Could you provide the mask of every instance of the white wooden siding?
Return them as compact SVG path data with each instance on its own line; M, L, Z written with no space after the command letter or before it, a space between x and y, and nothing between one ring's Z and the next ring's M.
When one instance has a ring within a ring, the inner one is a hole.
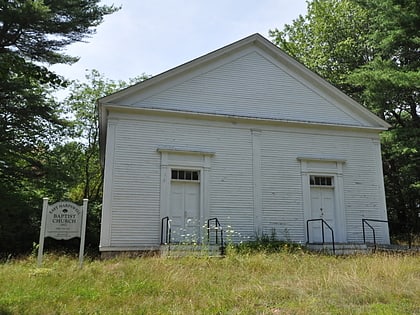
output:
M379 174L377 165L381 158L374 142L378 142L368 137L351 137L340 135L325 135L301 133L278 132L262 132L263 146L262 144L263 184L264 230L268 235L274 228L278 237L296 241L304 239L305 223L303 219L302 204L302 187L299 162L295 156L307 155L318 156L333 156L346 160L343 170L344 188L344 210L346 218L347 241L360 243L362 234L361 219L366 218L386 220L386 211L381 190L382 174ZM385 225L379 224L377 230L380 241L387 242L387 230Z
M381 158L377 147L378 140L370 141L367 138L366 141L355 141L348 144L348 151L352 153L352 159L347 162L344 166L344 171L346 175L344 178L344 195L347 213L348 239L355 242L362 231L361 218L372 219L387 220L385 205L383 199L383 195L382 180L383 174L378 172L378 162ZM385 242L389 241L387 228L386 224L369 222L375 227L378 241ZM371 236L371 232L368 228L367 235Z
M247 54L239 56L235 59L205 73L200 73L188 79L181 78L170 87L166 89L139 101L132 100L130 106L139 107L166 109L206 113L298 121L363 126L368 126L367 122L354 113L350 114L317 93L309 86L301 82L283 70L260 51L253 50Z
M340 217L346 226L341 228L340 239L361 242L361 218L386 220L385 200L378 133L389 126L290 58L284 55L258 34L248 38L122 91L99 100L100 114L101 146L106 138L104 195L101 234L101 249L142 248L159 245L161 216L169 212L166 196L169 170L177 154L157 149L168 148L185 148L181 156L193 162L189 154L202 161L196 165L202 172L200 209L202 222L209 217L218 217L232 242L245 241L261 233L270 234L273 229L280 239L305 242L305 220L310 215L308 209L309 186L306 180L316 161L304 157L336 157L338 162L324 163L340 185L336 195L337 205L341 207ZM378 240L388 242L387 226L374 225L378 228ZM196 152L208 152L201 156Z
M114 177L109 179L113 184L111 239L111 246L143 246L159 244L159 235L156 229L160 222L159 213L160 162L159 155L156 151L156 147L150 143L142 140L142 135L135 124L126 124L118 120L116 124L116 140L114 158ZM153 141L153 135L151 135L151 141Z
M329 133L309 128L300 129L277 126L247 125L227 122L197 121L179 118L135 115L115 115L111 113L109 122L115 126L115 150L113 154L113 175L106 178L106 186L112 185L111 206L104 204L104 209L111 209L111 246L117 247L158 245L160 224L159 200L160 186L160 155L156 148L169 146L201 148L216 153L211 158L211 168L208 183L209 205L209 217L218 217L228 233L228 238L235 242L247 240L255 236L254 222L254 199L252 147L252 129L259 128L261 169L262 226L257 228L269 235L274 228L279 238L299 242L305 241L300 162L297 157L305 155L333 155L346 160L343 171L344 185L344 199L348 236L348 241L361 241L361 218L383 219L384 212L383 193L381 189L381 176L378 172L379 157L376 135L353 132L354 137L342 132ZM386 241L386 229L378 234Z
M111 246L132 246L155 245L159 243L159 228L160 156L156 148L169 145L187 147L204 147L218 153L213 159L209 185L210 197L210 216L217 216L225 226L230 225L235 232L231 233L236 240L238 235L253 234L253 213L252 184L252 158L249 154L251 145L251 138L249 130L226 128L198 127L194 124L175 124L171 122L124 120L116 120L116 143L114 158L114 175L112 179L112 205Z
M236 242L246 240L254 234L253 193L252 158L252 140L250 130L245 129L227 128L211 128L209 131L212 137L217 137L208 142L213 145L213 149L216 153L212 161L211 175L209 188L210 198L210 212L211 216L218 217L225 228L228 240Z
M304 148L303 143L298 143L295 147L295 141L299 134L284 132L263 131L261 135L262 141L261 150L262 162L262 174L263 224L263 232L269 236L274 230L277 237L284 240L297 241L304 241L303 218L303 199L300 166L297 156Z

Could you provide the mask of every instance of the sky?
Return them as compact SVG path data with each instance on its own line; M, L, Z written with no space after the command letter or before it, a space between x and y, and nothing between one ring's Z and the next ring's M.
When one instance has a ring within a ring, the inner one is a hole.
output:
M72 65L57 65L50 67L53 71L69 79L83 81L87 70L96 69L108 79L126 81L142 74L155 75L175 67L255 33L259 33L267 38L270 29L283 29L284 24L289 24L300 15L306 13L306 0L119 0L103 0L102 4L121 6L121 10L105 17L104 22L96 29L96 33L82 43L76 43L69 46L65 51L68 55L81 57L79 61Z

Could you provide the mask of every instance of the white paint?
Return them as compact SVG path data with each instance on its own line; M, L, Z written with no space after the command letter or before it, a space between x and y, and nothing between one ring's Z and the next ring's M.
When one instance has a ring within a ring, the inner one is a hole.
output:
M82 208L71 202L58 202L48 207L46 218L46 222L45 237L50 237L59 240L68 240L75 237L80 237L81 233L82 219Z
M389 127L389 125L289 56L259 34L255 34L180 66L115 94L100 99L101 104L117 104L135 108L148 108L245 117L330 124L335 125L358 126L382 129Z
M104 198L101 234L101 250L153 248L159 245L161 218L172 215L171 208L171 169L187 169L200 171L199 193L194 192L194 204L199 204L199 211L194 214L202 227L208 218L217 217L225 229L227 239L234 242L246 241L261 233L269 234L274 230L278 238L296 242L307 242L306 221L313 217L309 175L332 176L334 181L333 198L334 210L332 219L336 240L340 242L361 242L361 219L369 217L374 219L386 217L380 151L378 134L387 124L287 56L258 36L252 36L141 84L100 100L101 124L102 135L106 135ZM384 226L380 231L380 242L387 242L388 229ZM185 220L185 206L180 203L179 213L183 207Z
M43 204L41 222L40 232L39 243L37 261L38 266L41 266L42 262L43 252L44 248L44 244L46 225L48 206L48 198L43 198Z
M254 216L253 220L254 222L254 230L256 235L261 236L262 234L262 220L263 222L262 213L262 203L261 186L262 188L261 179L261 130L251 130L252 136L252 158L253 186L253 190L254 210L253 208Z
M163 145L158 147L157 151L161 154L160 161L160 192L159 196L160 204L160 215L159 220L167 216L171 219L171 227L173 231L173 241L178 242L194 242L201 243L204 236L202 232L202 228L209 217L208 205L209 207L208 185L209 175L211 167L211 157L215 154L210 150L194 148L190 150L185 146L167 146ZM200 175L200 182L175 181L171 180L171 173L172 169L177 169L198 171Z
M171 225L172 237L171 241L181 243L201 243L200 207L200 182L171 181L170 188L169 216L171 219Z
M154 246L160 242L160 219L169 214L170 167L196 169L202 172L200 198L201 209L200 216L203 226L209 217L218 217L224 226L230 225L235 232L232 237L239 241L255 235L254 217L256 208L254 203L253 158L252 131L252 125L224 123L215 124L197 123L193 120L152 116L130 116L130 120L118 115L111 120L118 123L119 144L116 152L119 157L114 166L117 170L107 181L115 187L109 200L122 200L114 203L113 246ZM366 201L372 204L376 199L379 206L382 197L378 184L381 179L375 170L377 161L380 157L372 146L369 132L347 136L342 132L330 135L303 129L257 125L260 129L261 188L262 220L259 230L269 234L274 227L278 237L305 242L305 219L311 219L310 214L305 215L304 209L310 210L310 198L307 202L301 196L310 196L310 188L303 176L310 174L327 174L333 176L336 188L341 187L342 194L336 194L336 204L342 210L338 215L342 225L337 231L337 240L360 242L362 209L370 209L365 217L375 218L375 208L366 208ZM156 148L163 148L168 138L173 145L173 153L169 150L156 152ZM296 158L306 159L306 172L301 172L301 161ZM336 147L333 156L322 154L332 147ZM188 154L188 148L195 149ZM197 148L202 148L201 154ZM343 187L348 187L345 193ZM139 211L144 211L142 217Z
M311 209L311 219L323 219L332 229L336 231L335 216L335 209L336 209L334 197L334 187L310 187ZM323 241L322 236L322 225L321 221L315 221L310 224L310 232L309 242L314 243L320 243ZM324 242L332 242L332 236L331 232L326 225L324 227Z
M112 215L113 195L114 197L113 188L113 184L112 179L114 176L114 161L115 143L116 125L117 124L110 122L107 129L106 146L108 148L107 152L107 156L105 160L104 178L109 180L104 180L103 197L101 219L101 224L100 243L99 247L100 249L111 246L111 241Z
M71 202L64 201L62 202L58 202L52 205L48 205L48 198L43 198L43 204L38 252L38 257L37 261L39 267L42 265L42 261L45 237L50 237L59 240L67 240L76 237L80 237L79 262L80 267L82 267L84 255L85 238L88 200L83 198L83 205L79 206Z
M346 233L346 225L345 206L343 202L344 190L341 178L343 174L343 165L346 161L345 159L326 156L315 157L299 156L298 159L301 164L304 216L304 223L307 224L308 220L324 218L329 225L333 228L335 241L344 243L348 241L348 237ZM325 176L332 176L334 185L330 188L311 187L309 179L310 175ZM321 232L320 228L322 224L315 222L309 223L309 228L312 232L309 242L318 242L322 240L319 236ZM331 234L329 228L324 228L325 241L331 241ZM308 242L308 236L305 230L305 238ZM323 207L323 211L319 210Z

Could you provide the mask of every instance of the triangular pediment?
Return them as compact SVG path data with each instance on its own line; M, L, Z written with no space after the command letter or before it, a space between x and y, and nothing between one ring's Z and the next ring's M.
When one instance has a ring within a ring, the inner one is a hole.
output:
M386 129L389 125L283 52L260 35L256 34L230 45L122 91L99 100L101 106L120 106L126 108L137 108L232 116L270 120L360 127L378 129Z

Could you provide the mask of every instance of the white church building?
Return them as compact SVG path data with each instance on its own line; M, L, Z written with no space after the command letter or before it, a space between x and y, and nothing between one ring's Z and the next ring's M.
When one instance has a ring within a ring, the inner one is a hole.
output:
M224 230L225 241L238 242L251 240L258 236L275 234L278 239L302 243L322 241L322 225L325 230L325 241L330 243L332 234L326 225L330 227L337 243L363 243L362 219L387 220L379 134L391 126L288 55L259 34L255 34L99 100L101 156L105 174L100 243L100 252L157 250L163 241L168 242L168 226L171 231L169 241L202 243L207 240L207 220L216 218ZM389 243L388 225L372 221L378 243Z

